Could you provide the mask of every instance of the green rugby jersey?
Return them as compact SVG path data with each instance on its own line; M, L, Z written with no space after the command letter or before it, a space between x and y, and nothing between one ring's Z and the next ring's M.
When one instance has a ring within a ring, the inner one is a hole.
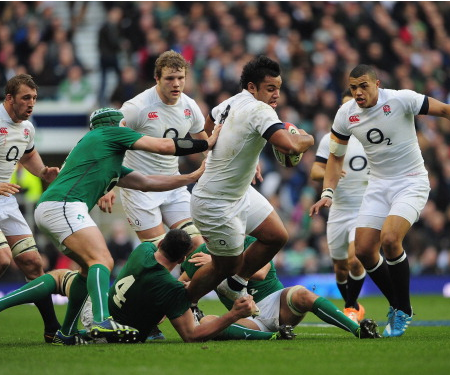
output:
M284 287L279 279L278 279L273 261L270 262L271 267L266 277L263 281L256 281L248 280L247 292L252 295L256 303L257 303L269 295L279 290L285 289ZM206 244L201 244L182 264L182 268L191 279L199 267L195 266L193 263L189 263L187 260L191 258L193 254L200 252L210 254L206 247ZM234 302L220 295L218 295L221 302L225 305L228 310L231 310ZM244 245L244 251L257 239L247 235Z
M110 312L114 319L121 323L134 327L140 331L141 340L145 340L151 328L155 325L165 316L171 320L182 316L190 307L190 302L187 297L184 285L169 273L167 269L156 261L154 254L157 249L152 243L144 242L133 251L109 291L108 303Z
M89 211L94 207L99 199L116 185L118 180L132 171L122 165L125 153L138 140L145 135L125 127L100 127L87 133L72 150L67 157L59 174L40 198L38 204L45 201L83 202L87 204Z

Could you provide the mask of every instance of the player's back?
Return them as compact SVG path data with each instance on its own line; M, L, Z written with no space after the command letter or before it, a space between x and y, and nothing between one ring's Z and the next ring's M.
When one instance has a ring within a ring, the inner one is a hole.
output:
M165 267L158 263L155 257L156 248L152 243L144 242L137 247L130 255L125 265L120 272L109 292L109 310L114 319L120 322L137 328L145 339L151 328L155 325L165 316L171 319L177 318L189 309L190 303L186 295L186 291L183 284L175 279Z

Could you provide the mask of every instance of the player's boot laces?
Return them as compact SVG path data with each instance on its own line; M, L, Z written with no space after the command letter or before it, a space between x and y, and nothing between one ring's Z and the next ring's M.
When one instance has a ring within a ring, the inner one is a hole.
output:
M370 338L381 338L381 336L378 332L377 328L378 326L376 322L374 320L370 319L365 319L360 322L359 338L361 339Z
M112 317L108 317L108 318L101 322L93 322L92 328L90 334L93 339L105 337L108 342L113 342L134 343L139 341L139 331L136 329L119 323L112 319Z

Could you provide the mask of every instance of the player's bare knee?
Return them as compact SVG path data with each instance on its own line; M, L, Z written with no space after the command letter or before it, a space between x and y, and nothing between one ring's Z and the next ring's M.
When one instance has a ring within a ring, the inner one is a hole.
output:
M393 252L398 249L401 245L401 240L398 234L394 232L390 231L392 232L383 233L381 237L381 245L382 247L384 252L388 253Z

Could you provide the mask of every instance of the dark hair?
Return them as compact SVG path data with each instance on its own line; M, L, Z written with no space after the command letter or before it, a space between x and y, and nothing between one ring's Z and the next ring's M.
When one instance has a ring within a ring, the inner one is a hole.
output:
M372 79L376 80L378 79L377 74L374 68L368 65L362 64L361 64L357 66L351 71L349 76L353 78L358 78L364 75L368 75Z
M242 89L247 89L248 84L251 82L255 84L258 88L261 82L263 82L266 76L276 77L280 76L281 73L279 64L275 61L263 55L260 55L247 63L244 67L241 75L240 82Z
M157 59L155 63L154 74L154 78L161 78L162 73L162 69L165 67L180 71L184 68L187 74L189 68L189 64L182 55L172 50L169 51L166 51L160 55Z
M172 229L168 231L164 238L159 244L159 248L167 259L172 262L176 262L182 258L187 255L192 246L192 242L191 238L187 232L183 230L179 229Z
M38 90L38 86L37 85L33 80L31 75L25 74L20 74L13 77L6 83L5 90L5 96L9 94L13 97L17 94L21 85L26 85L32 89Z

